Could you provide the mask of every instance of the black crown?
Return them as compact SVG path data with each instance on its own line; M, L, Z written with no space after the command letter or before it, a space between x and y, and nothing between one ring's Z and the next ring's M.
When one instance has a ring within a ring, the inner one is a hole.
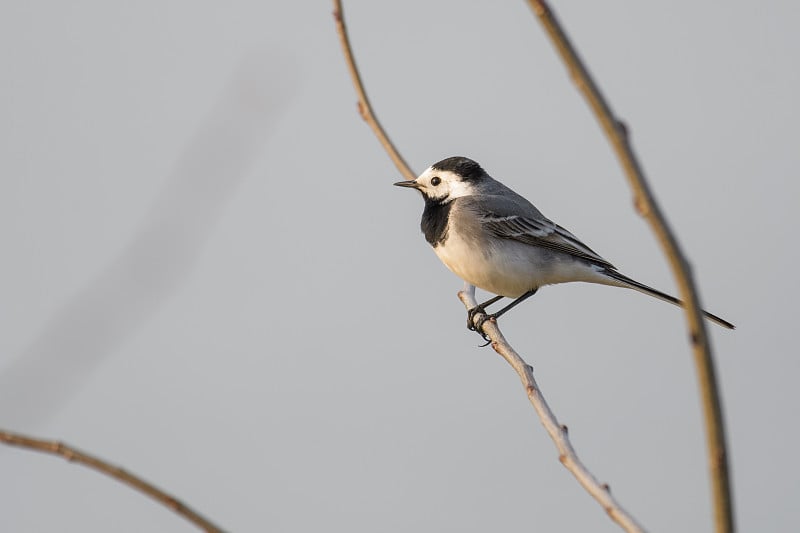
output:
M449 171L454 173L466 180L475 180L485 175L485 172L477 162L465 157L456 156L444 159L432 165L433 170Z

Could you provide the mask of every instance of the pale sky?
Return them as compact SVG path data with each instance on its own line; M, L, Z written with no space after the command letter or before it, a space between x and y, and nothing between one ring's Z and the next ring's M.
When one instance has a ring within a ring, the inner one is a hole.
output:
M4 275L0 277L0 427L70 443L144 476L231 531L619 531L563 467L511 368L465 326L465 311L455 295L463 284L439 262L419 231L420 198L390 185L401 177L359 116L327 2L4 2L0 8L0 177L0 234ZM797 414L795 317L800 148L799 5L795 2L551 2L615 109L626 121L652 186L692 263L704 306L739 326L731 332L709 324L724 400L740 531L800 530ZM647 226L632 209L630 191L606 140L525 2L344 2L356 55L377 114L416 171L450 155L470 156L633 278L674 294L672 276ZM697 386L681 311L632 291L580 284L545 288L499 322L509 340L534 368L539 384L584 462L638 520L652 531L710 531L711 511ZM66 461L19 449L0 448L0 531L193 531L186 521L118 483Z

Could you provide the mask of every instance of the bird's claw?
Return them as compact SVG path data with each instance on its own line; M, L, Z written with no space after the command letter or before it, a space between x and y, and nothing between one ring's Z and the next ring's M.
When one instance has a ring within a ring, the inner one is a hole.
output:
M473 331L480 331L484 322L487 318L485 309L479 305L476 306L468 310L467 325L468 330ZM477 326L475 323L475 317L479 314L485 315L479 319Z
M482 313L485 311L479 307L481 306L476 306L468 310L467 317L467 328L471 331L475 331L476 327L474 325L474 318L477 313Z
M480 346L483 347L487 346L493 341L484 333L483 326L486 321L494 317L487 314L484 308L478 305L469 310L468 311L468 315L467 326L470 331L475 331L481 335L486 344ZM480 315L482 315L476 319L476 315Z

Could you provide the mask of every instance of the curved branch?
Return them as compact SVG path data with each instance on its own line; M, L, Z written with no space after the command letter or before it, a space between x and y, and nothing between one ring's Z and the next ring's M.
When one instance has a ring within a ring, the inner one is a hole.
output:
M512 366L519 376L531 403L559 453L559 460L584 488L603 508L612 520L619 524L626 532L641 532L645 530L612 496L608 485L600 483L579 459L569 439L567 427L559 423L546 401L533 375L533 370L508 343L497 326L496 320L492 318L483 323L483 331L491 340L492 348ZM473 286L459 292L458 296L467 309L473 309L477 304Z
M60 456L69 461L78 463L100 472L117 480L147 495L175 512L194 524L199 528L208 532L222 532L223 530L177 499L146 481L123 469L112 465L98 458L76 449L61 442L43 440L6 431L0 429L0 442L10 445Z
M341 0L334 0L334 10L333 14L336 24L337 33L358 98L358 110L363 119L371 128L383 147L405 179L414 180L416 176L395 147L380 124L373 111L362 82L352 51L343 15Z
M608 485L599 483L578 458L568 438L566 426L561 426L545 400L534 378L532 369L507 342L498 328L496 321L492 319L484 323L483 332L491 339L493 348L515 369L526 389L528 396L542 423L559 451L559 460L575 477L578 481L603 508L609 516L625 530L632 533L645 531L631 515L627 513L611 495ZM375 118L364 89L353 55L348 38L340 0L334 0L334 16L343 51L359 100L359 110L363 118L371 127L397 167L408 180L416 178ZM457 294L468 309L477 306L473 286L467 288Z
M567 68L573 81L589 103L611 144L623 168L635 198L636 209L648 222L663 250L671 267L682 299L686 304L685 308L690 338L700 389L706 433L708 462L710 470L714 507L714 516L717 533L729 533L735 530L723 415L710 342L705 328L696 288L690 266L652 193L632 148L626 126L614 114L545 0L528 0L529 4L544 27Z

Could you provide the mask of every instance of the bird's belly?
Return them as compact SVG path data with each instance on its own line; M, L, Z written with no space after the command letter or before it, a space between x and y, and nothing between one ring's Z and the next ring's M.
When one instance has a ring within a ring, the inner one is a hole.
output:
M531 290L546 285L575 281L602 282L597 268L581 261L552 250L511 241L501 241L500 249L496 246L478 247L475 242L451 233L445 243L436 247L435 252L442 262L454 273L466 282L494 294L515 298Z
M497 249L477 246L475 242L461 238L451 233L445 243L435 248L435 252L442 262L454 273L466 282L489 292L503 296L515 298L532 289L537 288L529 261L514 254L498 253Z

